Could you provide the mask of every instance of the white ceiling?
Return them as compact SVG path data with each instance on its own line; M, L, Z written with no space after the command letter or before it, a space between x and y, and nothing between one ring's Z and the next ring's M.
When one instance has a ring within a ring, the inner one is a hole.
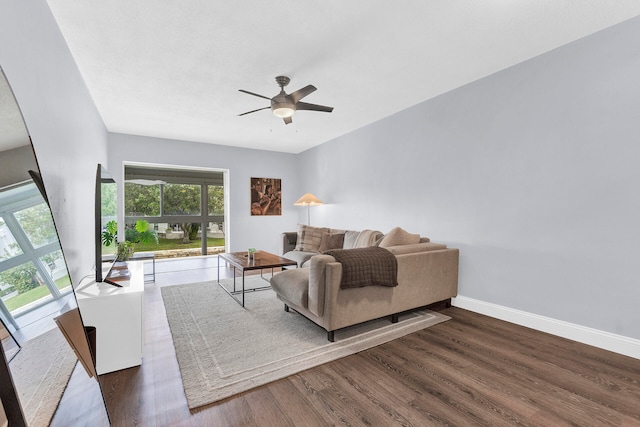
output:
M416 0L397 2L375 0L275 1L153 0L47 0L109 131L114 132L298 153L421 102L640 14L640 2L636 0ZM238 92L242 89L272 97L279 91L274 79L278 74L291 77L288 93L312 83L319 89L305 98L305 102L334 106L334 113L297 111L290 126L266 110L238 118L240 113L270 105L269 101Z

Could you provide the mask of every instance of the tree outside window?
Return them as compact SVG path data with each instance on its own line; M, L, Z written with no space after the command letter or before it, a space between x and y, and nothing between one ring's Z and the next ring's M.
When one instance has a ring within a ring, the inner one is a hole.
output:
M0 261L9 259L22 254L23 253L10 230L2 218L0 216Z
M16 218L27 237L34 248L38 248L50 243L57 241L57 235L49 207L44 203L39 204L15 213Z
M224 190L222 186L208 185L208 215L224 215Z
M124 203L126 216L140 216L155 217L161 215L160 208L160 185L142 185L134 183L125 183L125 201Z

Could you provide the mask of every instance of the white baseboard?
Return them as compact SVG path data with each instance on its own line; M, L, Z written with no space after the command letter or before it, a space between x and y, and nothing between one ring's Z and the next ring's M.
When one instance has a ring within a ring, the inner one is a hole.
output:
M640 340L635 339L587 327L506 307L462 296L452 298L452 305L464 309L523 326L586 344L635 358L640 360Z

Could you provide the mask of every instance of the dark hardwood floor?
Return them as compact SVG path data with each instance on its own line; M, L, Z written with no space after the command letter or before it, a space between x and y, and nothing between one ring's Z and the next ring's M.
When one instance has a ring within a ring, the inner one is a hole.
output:
M145 353L142 366L100 376L113 426L324 426L328 425L369 426L407 425L566 426L640 426L640 360L623 356L456 308L442 310L451 320L377 347L292 376L190 413L187 404L159 289L165 285L213 280L217 270L195 260L196 265L183 272L180 266L158 263L157 283L147 283L145 293ZM92 415L91 407L101 397L81 369L76 369L52 426L101 425ZM79 409L72 405L84 399Z

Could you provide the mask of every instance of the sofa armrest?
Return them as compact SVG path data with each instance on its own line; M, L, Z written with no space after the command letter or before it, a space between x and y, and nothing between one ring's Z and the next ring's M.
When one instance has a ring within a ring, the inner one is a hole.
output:
M446 248L427 251L402 254L396 256L398 263L398 287L408 284L412 284L409 288L411 292L405 295L402 302L396 301L401 305L400 309L408 309L415 306L414 302L424 297L430 299L425 304L444 300L457 295L458 287L459 249L453 248Z
M286 253L294 250L296 246L297 240L297 232L285 232L281 234L281 254L286 254Z
M314 314L320 317L324 315L324 307L326 288L327 265L332 263L339 268L339 280L341 276L341 269L342 265L336 261L335 257L328 255L321 254L312 257L310 261L309 274L308 303L308 309Z

